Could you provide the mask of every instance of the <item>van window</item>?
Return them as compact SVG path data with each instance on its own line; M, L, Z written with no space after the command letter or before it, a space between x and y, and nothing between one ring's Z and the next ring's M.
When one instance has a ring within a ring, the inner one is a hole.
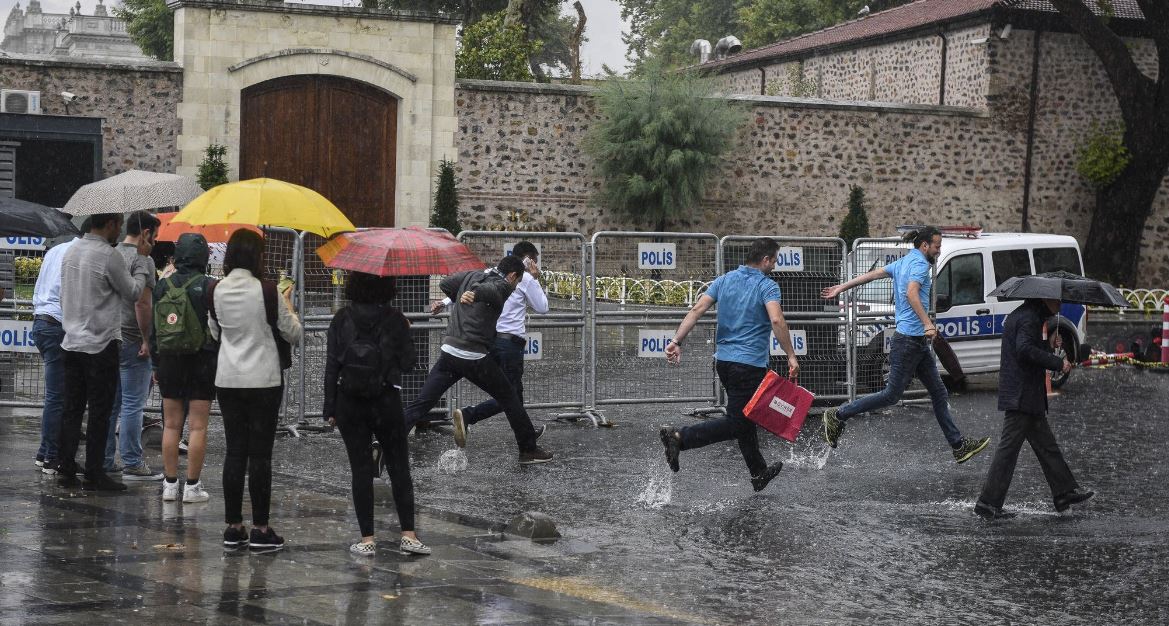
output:
M1042 273L1056 271L1064 271L1079 275L1083 275L1079 257L1076 248L1068 247L1061 248L1035 248L1033 251L1036 273Z
M1000 285L1009 278L1017 276L1024 276L1032 274L1028 251L1024 249L1001 250L992 252L992 259L996 283Z
M977 304L984 302L984 281L982 253L974 253L957 256L950 259L938 274L937 281L937 306L939 311L944 311L954 306Z

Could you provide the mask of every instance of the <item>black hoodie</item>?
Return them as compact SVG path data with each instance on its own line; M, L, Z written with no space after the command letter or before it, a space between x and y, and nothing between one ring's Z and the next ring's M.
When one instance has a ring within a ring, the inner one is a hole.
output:
M337 395L341 370L340 359L350 344L356 339L357 325L368 327L378 323L381 329L380 346L387 370L385 380L389 385L400 386L403 373L413 370L416 363L415 351L410 331L410 323L398 309L388 304L353 303L337 312L330 325L327 336L327 350L324 380L324 395L323 418L336 417Z

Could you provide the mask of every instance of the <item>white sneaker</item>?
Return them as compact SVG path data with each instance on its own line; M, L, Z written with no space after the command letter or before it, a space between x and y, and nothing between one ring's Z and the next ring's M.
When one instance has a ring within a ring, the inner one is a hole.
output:
M201 481L193 485L184 485L183 503L194 503L207 502L210 498L210 494L204 490Z
M165 502L173 502L177 500L181 483L177 480L173 483L163 480L162 499Z
M401 552L409 554L426 555L432 554L431 548L422 543L421 541L402 536L400 542L400 548Z
M360 556L374 556L376 553L376 547L375 543L369 543L359 542L351 545L349 549L350 553Z

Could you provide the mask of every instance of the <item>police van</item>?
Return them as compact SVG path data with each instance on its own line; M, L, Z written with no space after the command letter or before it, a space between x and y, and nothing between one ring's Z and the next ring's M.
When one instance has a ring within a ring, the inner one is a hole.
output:
M999 369L1001 340L1005 318L1022 302L1017 300L1002 300L987 295L1008 278L1061 270L1083 276L1082 258L1076 239L1070 236L1024 233L974 233L968 236L949 236L944 228L941 254L936 262L933 292L936 323L939 333L952 347L965 373L995 372ZM1086 358L1091 349L1085 344L1087 315L1084 305L1064 303L1052 329L1062 336L1062 350L1073 363ZM1066 383L1068 374L1053 375L1052 385L1056 387ZM862 346L881 340L881 335L858 338ZM867 298L862 290L856 297L862 305Z

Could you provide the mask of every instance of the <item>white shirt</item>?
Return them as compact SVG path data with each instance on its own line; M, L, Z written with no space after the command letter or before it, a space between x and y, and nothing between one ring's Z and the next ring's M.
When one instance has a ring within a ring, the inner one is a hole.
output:
M34 315L49 315L61 323L63 316L60 303L61 271L61 263L66 251L70 248L77 239L75 238L67 242L59 244L48 251L43 258L42 263L35 286L33 295Z
M92 233L87 233L70 247L61 261L61 274L60 303L62 311L62 325L65 335L61 345L66 351L96 354L107 348L111 341L121 340L122 302L138 300L143 290L147 279L145 267L133 268L136 273L132 276L121 254L104 239Z
M496 331L500 333L507 333L518 336L523 336L526 332L526 315L528 305L537 313L541 314L548 313L549 307L547 296L536 279L528 272L523 272L521 279L511 295L505 303L496 325Z
M213 337L220 341L215 382L217 387L232 388L268 388L280 386L282 381L278 350L266 314L261 283L246 269L236 268L215 286L213 305L217 319L209 318L209 329ZM283 338L291 343L298 343L302 334L302 327L297 316L287 305L283 297L277 296L277 325Z

